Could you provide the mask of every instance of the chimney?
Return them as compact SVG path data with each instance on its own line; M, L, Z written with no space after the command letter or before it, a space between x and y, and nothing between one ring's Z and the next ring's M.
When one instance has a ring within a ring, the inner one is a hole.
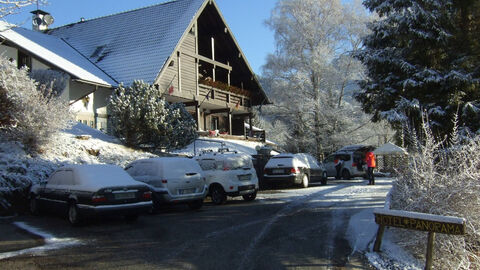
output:
M30 12L33 14L32 19L32 29L36 31L43 31L47 30L49 25L51 25L54 21L53 17L47 12L37 9L37 10Z

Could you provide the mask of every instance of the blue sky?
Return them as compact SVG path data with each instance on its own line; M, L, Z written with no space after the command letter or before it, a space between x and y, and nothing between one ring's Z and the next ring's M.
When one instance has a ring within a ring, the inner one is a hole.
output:
M269 18L271 11L274 7L277 0L215 0L239 44L254 72L261 75L261 66L264 65L267 54L274 52L274 43L273 32L264 25L264 21ZM134 9L159 3L165 2L165 0L55 0L48 0L48 6L40 6L41 9L51 13L55 20L54 24L50 27L56 27L78 21L82 18L90 19ZM34 6L30 6L23 9L21 13L16 15L12 15L5 18L8 22L20 24L23 23L23 27L31 29L31 15L29 12L37 8Z

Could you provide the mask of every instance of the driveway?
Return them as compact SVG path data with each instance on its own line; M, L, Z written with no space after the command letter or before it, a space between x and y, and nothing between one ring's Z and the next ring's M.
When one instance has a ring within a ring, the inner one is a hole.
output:
M16 256L0 260L0 268L6 269L209 269L371 269L361 253L354 251L350 244L355 237L347 233L351 216L364 210L383 206L386 194L391 186L391 179L378 179L375 186L366 186L367 181L358 179L346 181L330 180L327 186L314 185L306 189L287 188L259 192L257 200L250 202L245 202L239 198L229 199L225 205L217 206L207 202L200 211L190 211L187 206L180 205L149 215L140 217L136 223L127 223L122 218L90 220L81 227L71 227L65 219L56 215L36 216L22 216L12 219L53 235L56 240L73 243L57 249L38 249Z

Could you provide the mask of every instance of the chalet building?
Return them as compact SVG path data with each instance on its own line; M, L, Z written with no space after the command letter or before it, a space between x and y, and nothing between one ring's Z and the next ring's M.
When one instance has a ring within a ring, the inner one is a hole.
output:
M0 46L0 52L17 63L19 67L26 65L32 70L39 69L51 69L63 71L71 77L61 96L69 102L76 114L77 120L96 128L106 130L108 126L107 102L112 90L122 83L127 86L135 80L141 80L153 85L164 94L168 102L183 102L197 121L199 131L217 130L233 135L244 135L251 113L252 106L270 103L267 98L214 0L173 0L165 3L89 20L85 20L48 30L48 24L52 22L52 16L46 12L39 10L33 12L33 30L15 27L0 32L0 38L4 40Z

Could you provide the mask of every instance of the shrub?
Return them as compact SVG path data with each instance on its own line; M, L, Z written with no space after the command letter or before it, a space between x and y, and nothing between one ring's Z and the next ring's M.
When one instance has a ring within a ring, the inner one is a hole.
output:
M391 192L392 208L396 209L450 216L462 217L466 219L467 228L465 237L438 234L435 243L435 253L434 265L436 269L480 269L480 215L480 135L460 142L456 128L452 131L450 142L435 139L425 121L423 127L424 138L421 142L414 137L413 143L416 147L410 151L409 164L400 171L398 180L394 184ZM403 246L419 257L423 256L425 252L427 233L422 233L395 229L399 244Z
M15 64L4 57L0 57L0 100L2 103L2 109L0 109L0 125L2 137L9 139L21 141L29 151L37 151L43 146L49 142L53 134L69 125L72 115L69 110L68 103L60 99L52 92L52 88L39 84L29 77L27 68L18 69Z

